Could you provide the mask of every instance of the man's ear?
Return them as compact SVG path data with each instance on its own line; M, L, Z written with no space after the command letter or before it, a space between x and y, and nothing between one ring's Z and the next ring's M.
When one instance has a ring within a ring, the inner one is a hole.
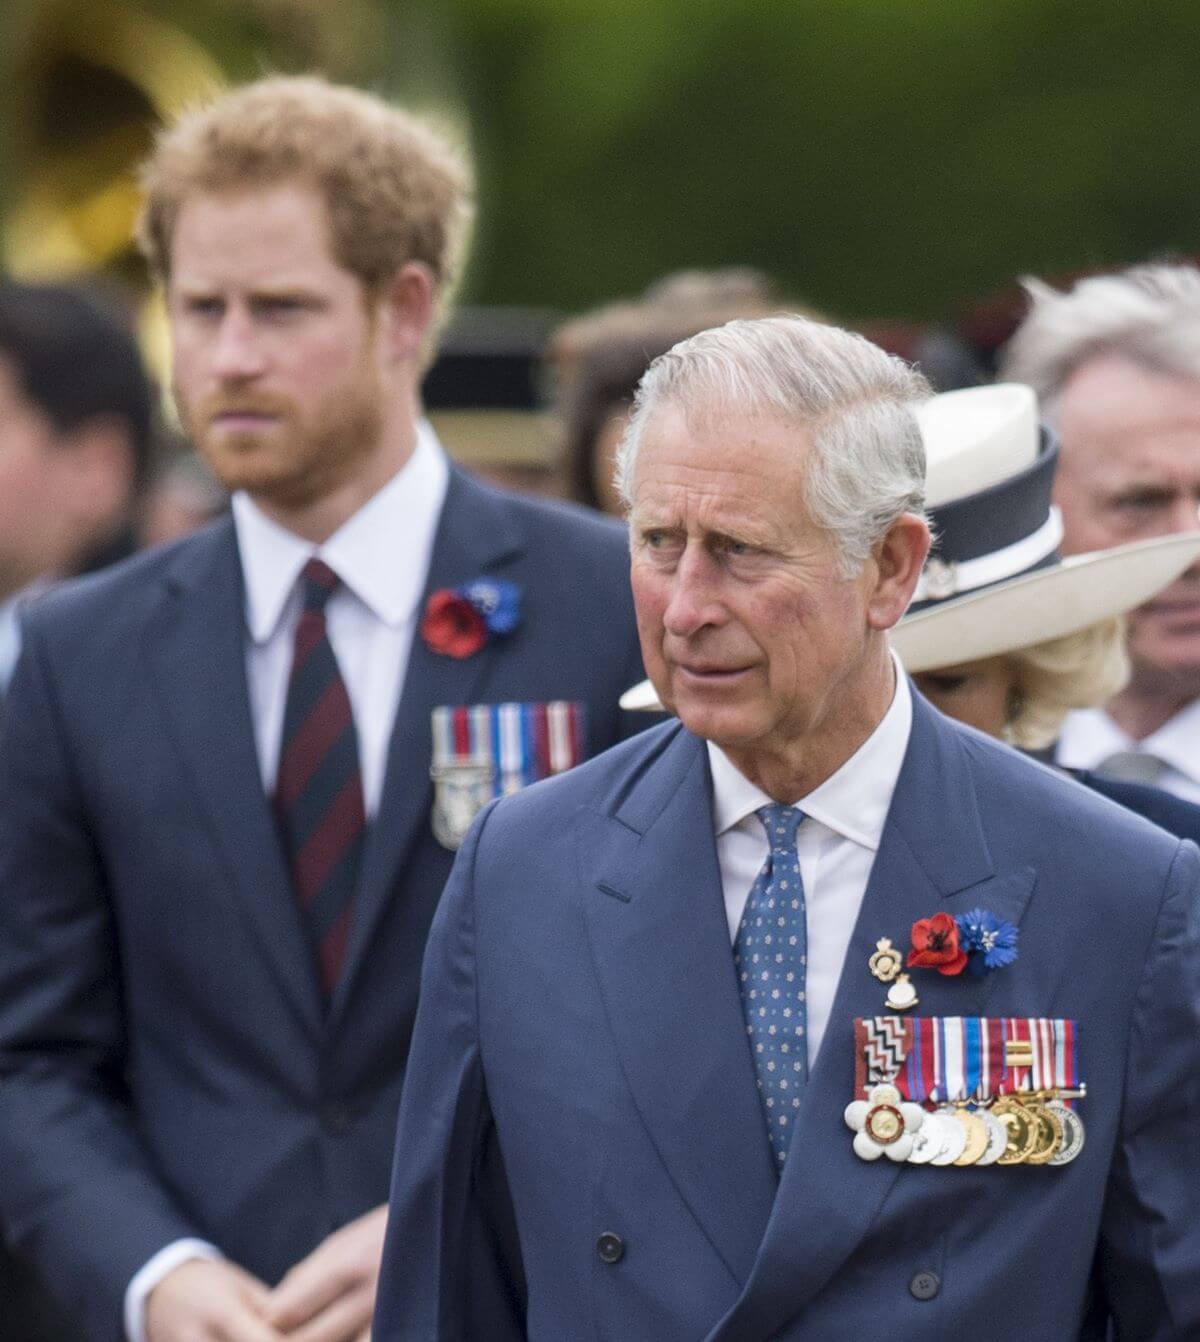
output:
M905 612L918 582L931 542L929 528L921 518L912 513L904 513L894 522L874 549L875 583L868 600L868 624L872 629L885 630L894 626Z
M416 360L434 317L437 294L437 282L430 268L422 262L411 261L404 264L386 283L378 300L378 312L385 355L392 361L409 362Z

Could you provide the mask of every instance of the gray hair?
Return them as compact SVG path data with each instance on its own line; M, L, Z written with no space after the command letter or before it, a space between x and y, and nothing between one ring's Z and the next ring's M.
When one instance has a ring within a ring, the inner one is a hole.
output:
M805 501L814 521L834 539L844 578L857 573L887 529L904 513L923 515L925 454L913 408L933 394L922 374L855 333L792 315L752 320L735 320L682 341L652 362L639 384L629 424L617 455L616 482L626 504L631 506L635 466L646 424L663 402L677 403L688 412L717 410L750 416L773 415L807 425L812 431L811 456L804 480Z
M1077 368L1095 355L1117 355L1157 372L1200 381L1200 270L1190 265L1144 265L1116 274L1086 278L1064 294L1031 277L1022 282L1031 300L1031 309L1007 346L1000 376L1005 380L1023 382L1033 387L1043 406L1054 399Z

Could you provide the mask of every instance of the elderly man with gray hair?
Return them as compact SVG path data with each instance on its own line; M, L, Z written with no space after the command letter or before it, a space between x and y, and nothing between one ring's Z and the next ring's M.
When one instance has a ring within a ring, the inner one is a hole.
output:
M460 852L432 930L403 1102L374 1340L761 1342L862 1337L1088 1338L1180 1339L1200 1336L1200 1229L1189 1192L1200 1175L1200 852L939 713L914 692L888 649L930 546L922 509L924 452L912 409L929 394L922 378L857 335L790 317L730 323L682 342L652 364L641 384L618 467L629 510L632 582L646 667L675 720L480 813Z
M1075 554L1200 528L1200 271L1191 266L1157 265L1085 279L1065 294L1029 281L1032 309L1008 346L1002 376L1032 385L1061 441L1061 459L1054 494L1064 521L1063 552ZM1194 565L1172 585L1129 616L1129 648L1133 669L1132 681L1105 708L1080 711L1068 719L1057 747L1057 761L1069 767L1095 769L1110 776L1154 783L1190 801L1200 802L1200 565Z

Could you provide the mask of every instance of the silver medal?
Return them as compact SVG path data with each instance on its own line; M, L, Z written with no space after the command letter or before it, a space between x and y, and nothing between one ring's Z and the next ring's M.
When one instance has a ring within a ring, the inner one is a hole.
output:
M935 1166L949 1166L963 1153L967 1143L967 1133L965 1127L958 1121L953 1108L942 1108L935 1112L941 1117L944 1142L938 1153L934 1155L930 1163Z
M1047 1163L1054 1167L1065 1165L1074 1160L1082 1151L1085 1138L1084 1125L1079 1115L1060 1100L1054 1099L1045 1104L1045 1108L1057 1117L1061 1123L1063 1136L1060 1148Z
M989 1133L989 1142L984 1154L974 1163L978 1166L988 1166L994 1164L1005 1151L1007 1144L1007 1128L986 1109L977 1109L976 1114L984 1123Z
M930 1163L941 1149L944 1141L941 1116L935 1113L926 1113L925 1118L919 1130L914 1134L913 1147L907 1158L909 1163L921 1165Z

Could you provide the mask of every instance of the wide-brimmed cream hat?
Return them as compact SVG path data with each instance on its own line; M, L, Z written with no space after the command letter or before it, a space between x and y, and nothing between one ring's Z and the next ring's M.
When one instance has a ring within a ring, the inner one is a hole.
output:
M936 542L908 612L891 633L891 642L909 673L971 662L1016 651L1071 634L1131 610L1164 589L1200 557L1200 534L1192 533L1156 538L1063 559L1059 554L1063 522L1050 500L1059 447L1051 431L1038 427L1035 392L1020 383L960 390L935 397L917 410L926 452L926 494Z
M1059 447L1051 431L1038 425L1036 398L1031 388L1018 383L947 392L926 402L917 412L926 451L926 494L936 540L908 612L891 633L891 641L909 673L977 661L1063 637L1135 608L1168 585L1200 557L1200 533L1167 536L1064 559L1057 552L1062 536L1061 516L1050 500ZM662 707L649 680L623 694L620 705L627 710L656 710Z

